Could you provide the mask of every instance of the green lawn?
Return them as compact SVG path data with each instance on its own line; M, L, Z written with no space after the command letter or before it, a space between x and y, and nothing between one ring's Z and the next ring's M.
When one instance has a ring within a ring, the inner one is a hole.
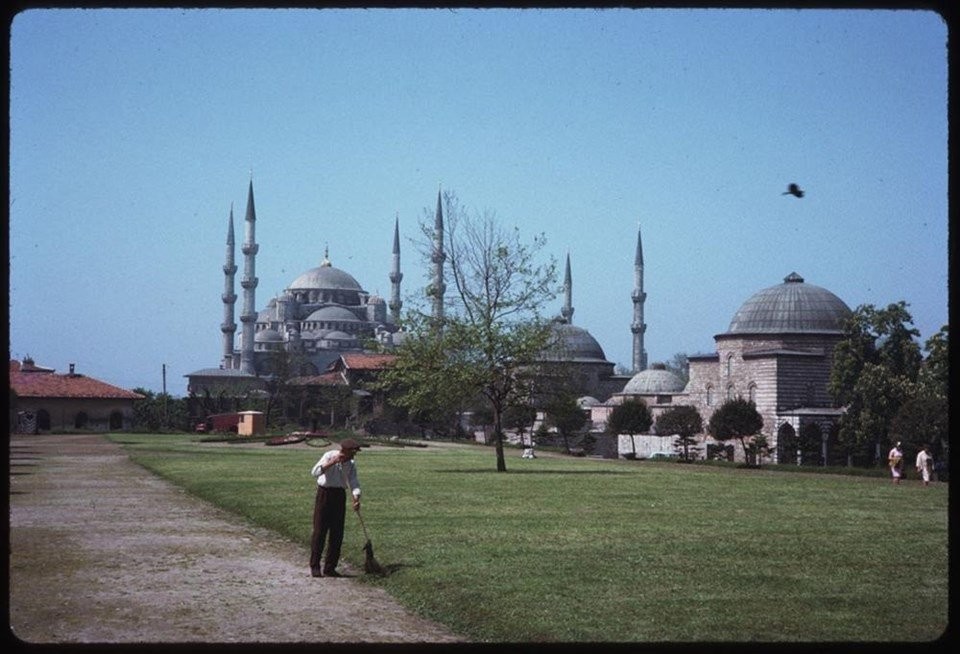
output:
M763 471L654 462L602 461L579 458L521 459L516 451L508 450L508 473L496 473L493 448L432 446L427 448L371 448L357 456L364 496L363 513L379 562L394 571L388 578L363 577L363 582L379 584L410 608L475 641L637 641L924 641L938 638L947 626L948 582L948 495L946 483L925 488L913 479L898 487L883 479ZM189 436L119 435L137 462L200 496L308 547L314 490L310 469L324 449L200 444ZM343 557L359 567L363 561L363 534L356 519L349 515Z

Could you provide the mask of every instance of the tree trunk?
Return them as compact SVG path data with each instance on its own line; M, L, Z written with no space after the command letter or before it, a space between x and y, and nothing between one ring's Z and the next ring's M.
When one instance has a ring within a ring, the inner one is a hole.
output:
M507 470L506 466L503 446L502 415L500 409L495 406L493 411L494 415L494 432L495 446L497 461L497 472L504 472Z

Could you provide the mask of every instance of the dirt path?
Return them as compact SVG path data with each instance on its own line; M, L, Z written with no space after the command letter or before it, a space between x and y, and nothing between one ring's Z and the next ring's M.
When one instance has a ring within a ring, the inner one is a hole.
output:
M385 591L346 579L311 578L307 565L308 550L191 496L131 462L119 446L97 435L10 436L9 556L9 613L11 632L21 640L32 643L266 643L315 642L418 643L457 642L459 637L402 609Z

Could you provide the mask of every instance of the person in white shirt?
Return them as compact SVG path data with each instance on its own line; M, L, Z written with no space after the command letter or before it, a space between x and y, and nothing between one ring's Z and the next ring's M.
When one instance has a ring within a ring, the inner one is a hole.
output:
M928 450L928 446L924 445L918 454L916 460L916 469L921 474L924 486L928 486L930 481L934 463L933 459Z
M361 447L357 441L348 438L340 443L339 449L327 451L314 466L311 473L317 480L317 490L313 518L313 529L311 541L310 569L313 577L341 577L336 570L343 540L346 504L346 489L351 488L353 509L359 512L361 491L354 459ZM327 550L321 569L321 561L326 540Z
M901 449L901 443L899 440L888 454L888 463L892 476L892 480L894 484L899 484L901 479L903 460L903 453Z

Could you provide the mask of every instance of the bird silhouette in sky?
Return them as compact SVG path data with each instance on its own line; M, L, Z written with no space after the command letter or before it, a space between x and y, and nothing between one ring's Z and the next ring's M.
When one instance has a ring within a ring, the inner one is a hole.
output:
M800 189L796 183L790 183L786 192L782 193L782 195L792 195L798 198L802 198L804 195L804 191Z

